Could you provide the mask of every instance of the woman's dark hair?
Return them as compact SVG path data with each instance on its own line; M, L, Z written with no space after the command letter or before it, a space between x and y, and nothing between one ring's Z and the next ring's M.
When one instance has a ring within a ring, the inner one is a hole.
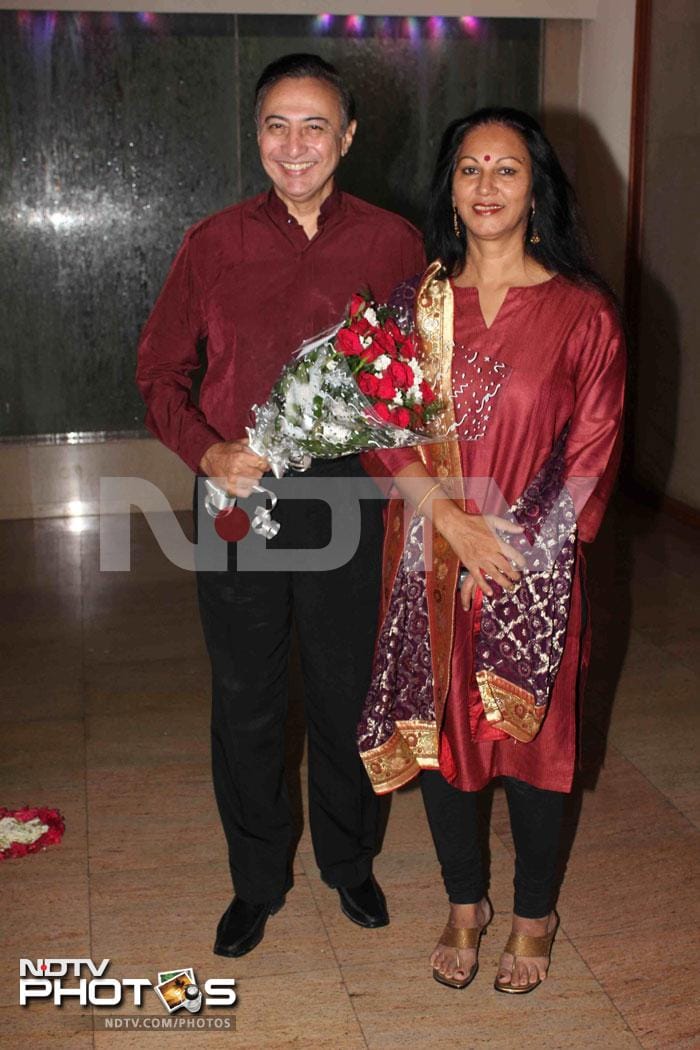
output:
M343 120L343 132L355 117L356 108L353 96L336 68L316 54L308 53L293 53L282 57L272 62L262 71L255 88L255 120L257 125L264 98L273 85L285 78L315 78L328 83L337 93L341 108Z
M549 271L598 288L609 297L615 298L606 282L597 274L592 265L574 191L551 145L536 120L523 111L504 107L487 107L452 122L447 128L442 138L432 182L425 230L428 258L442 260L444 277L456 276L463 266L467 247L467 230L459 218L460 237L455 234L452 198L452 183L461 144L466 134L477 127L493 124L505 126L517 132L524 139L531 161L534 199L536 206L534 225L540 238L539 243L531 244L532 220L528 223L525 241L525 252Z

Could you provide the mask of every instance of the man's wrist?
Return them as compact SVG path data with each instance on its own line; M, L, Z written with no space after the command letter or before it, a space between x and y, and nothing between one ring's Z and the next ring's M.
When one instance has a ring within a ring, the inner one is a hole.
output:
M222 443L220 442L213 442L205 451L201 457L199 467L202 473L208 476L212 474L211 456L214 450L220 447Z

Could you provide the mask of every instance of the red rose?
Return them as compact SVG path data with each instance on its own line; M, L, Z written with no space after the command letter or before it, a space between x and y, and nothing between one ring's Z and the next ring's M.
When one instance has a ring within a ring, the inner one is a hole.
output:
M420 391L424 407L430 404L435 401L436 395L428 383L424 379L420 385Z
M393 411L391 418L394 423L400 427L404 428L408 428L410 424L410 413L406 408L400 407Z
M387 422L391 421L390 411L388 407L385 403L380 401L373 406L374 411L379 417Z
M412 384L414 380L414 373L409 365L398 361L392 361L386 371L386 373L391 379L398 389L408 389Z
M399 350L402 356L409 359L414 359L417 355L417 346L415 337L412 333L404 339L399 345Z
M396 345L394 341L388 333L380 328L374 336L374 343L379 348L378 352L386 354L392 358L396 358Z
M385 374L378 382L377 392L376 396L385 401L392 400L396 394L396 390L389 376Z
M348 310L348 316L351 318L355 317L363 312L367 304L365 297L358 293L354 293L351 299Z
M384 327L387 332L395 342L399 343L403 340L403 336L397 324L393 318L388 318L385 323Z
M366 395L370 397L376 397L379 384L379 380L375 374L365 371L359 374L357 381L359 389Z
M363 348L358 335L350 329L344 327L339 330L335 339L335 349L348 356L363 354Z
M358 334L358 336L366 336L375 333L377 329L363 316L352 320L349 326L350 330Z
M371 363L383 352L381 348L377 346L376 340L373 340L368 347L364 348L362 352L363 357L367 363Z

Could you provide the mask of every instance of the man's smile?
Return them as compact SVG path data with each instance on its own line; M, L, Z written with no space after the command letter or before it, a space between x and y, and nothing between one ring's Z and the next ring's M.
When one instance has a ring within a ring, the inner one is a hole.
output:
M300 163L298 162L289 162L279 161L280 166L287 171L295 173L307 170L315 163L314 161Z

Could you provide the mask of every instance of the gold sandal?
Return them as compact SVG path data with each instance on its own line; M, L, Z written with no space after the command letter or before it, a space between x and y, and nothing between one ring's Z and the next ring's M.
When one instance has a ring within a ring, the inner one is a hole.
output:
M546 957L549 965L552 943L559 924L559 917L555 916L556 920L555 925L550 933L539 937L511 933L503 952L513 955L513 965L511 971L511 978L516 965L517 957ZM494 983L495 991L511 994L526 994L537 988L542 982L542 978L523 986L512 986L510 981L500 981L497 976Z
M487 922L482 927L470 928L447 925L440 938L439 943L449 948L462 949L475 949L478 954L480 940L486 931ZM433 978L439 983L451 988L464 989L473 981L478 971L478 957L466 977L461 979L447 977L433 967Z

